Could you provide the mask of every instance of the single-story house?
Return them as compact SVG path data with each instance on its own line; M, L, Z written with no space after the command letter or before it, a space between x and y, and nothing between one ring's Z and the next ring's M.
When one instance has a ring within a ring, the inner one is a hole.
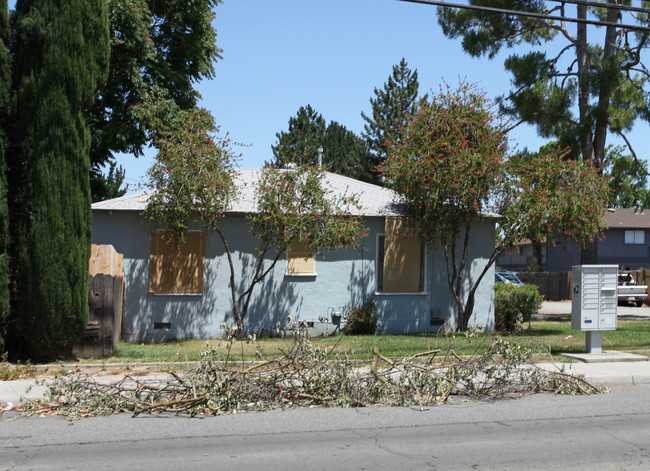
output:
M361 304L370 297L376 302L381 333L435 332L455 326L455 304L449 290L443 253L430 244L422 244L416 236L394 235L390 228L402 218L394 203L394 193L387 189L328 172L324 180L332 195L348 192L361 195L361 211L367 231L362 248L355 250L340 249L320 254L287 253L262 283L257 285L244 325L249 332L274 332L276 322L284 322L287 316L333 331L328 315L346 306ZM156 341L177 338L207 338L223 336L222 322L233 323L230 284L230 273L223 245L219 238L196 227L189 231L182 252L174 249L175 259L184 268L165 266L167 244L161 242L160 234L142 216L150 192L143 192L93 204L92 243L109 244L122 254L125 286L122 328L122 338L129 342ZM225 216L221 226L231 247L238 279L249 277L258 241L248 230L246 214L256 210L254 186L260 174L258 169L239 169L236 183L239 197ZM474 222L469 261L469 279L476 279L485 266L494 247L494 217L487 216ZM471 325L482 325L489 330L494 326L494 275L492 267L479 286Z

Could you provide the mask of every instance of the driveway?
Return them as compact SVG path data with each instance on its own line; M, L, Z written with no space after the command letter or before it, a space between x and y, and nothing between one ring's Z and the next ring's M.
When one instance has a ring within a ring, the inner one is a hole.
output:
M545 301L536 317L545 317L561 315L571 315L571 300L567 300L565 301ZM637 307L631 304L627 305L618 305L618 317L621 319L629 319L650 320L650 306L644 304L642 307Z

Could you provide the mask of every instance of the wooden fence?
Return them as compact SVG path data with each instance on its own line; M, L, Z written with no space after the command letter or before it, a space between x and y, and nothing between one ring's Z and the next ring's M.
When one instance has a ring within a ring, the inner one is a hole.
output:
M123 276L123 255L118 253L112 245L101 245L91 244L91 253L89 261L89 274L92 276L99 274L106 274Z
M123 255L117 253L113 247L109 245L98 246L93 244L91 248L91 256L89 262L90 275L89 280L89 321L83 334L73 347L73 354L80 358L100 358L110 356L113 351L114 343L120 339L121 331L122 305L124 289L124 278L122 268Z
M538 286L540 294L544 295L546 300L566 300L571 298L571 283L572 273L570 272L519 272L517 275L522 282Z
M516 274L522 282L537 285L540 293L544 295L546 300L566 300L571 299L572 271L566 272L520 272ZM621 271L631 274L638 285L648 285L650 282L650 269L638 269L634 270Z
M645 285L647 286L650 281L650 269L646 269L626 270L620 271L622 272L629 273L633 276L635 280L637 285Z

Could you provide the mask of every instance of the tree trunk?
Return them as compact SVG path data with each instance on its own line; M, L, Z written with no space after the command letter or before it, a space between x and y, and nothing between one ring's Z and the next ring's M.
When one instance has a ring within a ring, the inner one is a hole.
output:
M590 108L589 83L589 60L587 46L587 25L583 23L578 23L577 30L577 43L576 48L577 52L579 95L580 133L580 142L583 161L588 162L593 162L592 158L594 154L593 149L592 120ZM589 243L581 250L581 264L592 264L596 263L597 257L597 246L595 242ZM577 8L579 19L586 19L587 9L586 5L578 4Z
M469 321L474 311L475 299L474 291L472 290L469 294L465 304L465 306L462 312L462 325L460 325L458 330L464 332L468 330L469 326Z
M619 85L619 79L620 70L615 58L616 50L616 27L612 26L607 26L606 31L605 42L603 50L603 61L602 82L599 95L595 119L593 151L594 153L594 159L592 165L599 173L602 173L606 145L606 141L609 125L609 108L612 91ZM619 11L611 7L608 11L607 22L614 23L618 22ZM609 0L608 4L616 4L616 0Z
M598 100L595 116L591 116L587 105L584 109L581 101L580 111L581 123L585 133L582 144L583 160L590 163L598 172L602 174L607 135L609 124L609 114L608 110L612 90L617 85L618 69L614 63L616 28L609 25L606 30L605 42L603 50L603 78ZM598 264L598 234L594 234L593 239L587 243L581 251L581 264ZM588 61L586 46L586 25L580 24L578 28L578 56L579 70L583 60ZM580 96L582 101L583 89L588 101L588 85L579 72L580 90ZM607 22L616 23L619 15L618 10L612 8L608 11ZM586 5L578 5L578 18L584 18L586 14ZM616 4L616 0L608 0L608 4ZM592 132L592 120L595 121Z
M595 120L590 154L583 154L583 159L587 162L601 174L603 170L603 162L605 158L605 149L607 142L607 134L609 127L609 103L613 90L618 84L618 67L615 62L616 44L616 27L609 25L605 31L605 44L603 48L603 77L595 115L582 122L591 127L591 120ZM580 264L585 265L598 264L598 234L594 234L593 239L586 243L580 254ZM616 23L620 14L618 10L610 8L607 13L607 23ZM616 0L608 0L608 4L617 4ZM587 8L578 5L578 10ZM583 117L581 109L581 122Z
M236 290L236 284L234 263L232 259L232 255L226 238L220 228L215 224L213 228L220 238L224 246L230 270L230 279L231 297L233 305L233 317L238 327L242 330L239 331L243 333L243 323L244 319L239 309L239 305Z
M581 149L582 157L585 162L591 161L593 154L593 145L589 87L589 69L590 63L588 54L587 33L587 25L583 23L578 23L577 28L577 37L576 50L578 70L578 102L580 119L579 138ZM578 19L586 19L587 13L587 6L579 3L577 7L578 13Z
M598 242L596 238L595 238L585 244L581 251L581 255L580 262L582 265L591 264L598 264L598 248L597 246Z

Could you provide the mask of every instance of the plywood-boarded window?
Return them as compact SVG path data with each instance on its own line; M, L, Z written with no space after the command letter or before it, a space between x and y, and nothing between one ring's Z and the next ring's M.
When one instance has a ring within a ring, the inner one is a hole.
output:
M206 240L205 234L198 232L189 232L185 234L185 242L180 248L172 243L167 243L169 239L164 237L164 232L153 232L151 238L151 245L149 279L149 293L160 294L202 294L204 289L205 248Z
M287 275L315 275L315 261L314 252L306 243L298 241L294 241L290 246L288 250L288 256Z
M378 241L378 291L386 293L415 293L424 291L424 251L423 244L419 238L408 229L403 218L386 218L384 235L380 235Z

